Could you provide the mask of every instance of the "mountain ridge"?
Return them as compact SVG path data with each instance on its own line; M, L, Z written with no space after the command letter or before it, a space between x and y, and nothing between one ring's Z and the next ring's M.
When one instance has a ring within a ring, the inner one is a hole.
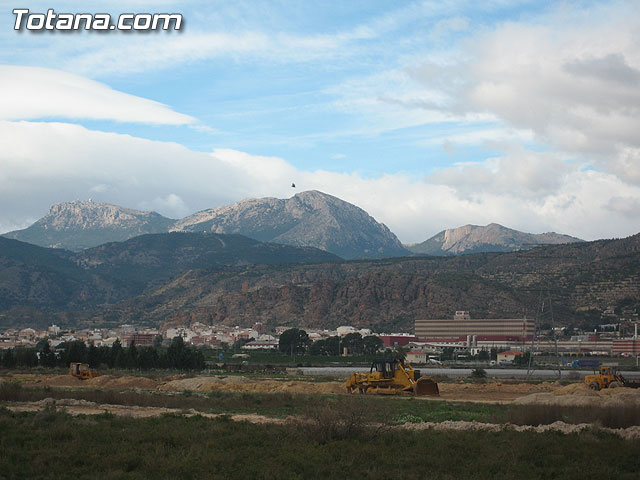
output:
M68 202L62 202L54 204L46 215L27 228L6 233L1 236L45 247L60 248L76 251L114 241L123 241L138 235L166 232L175 220L163 216L156 212L136 210L106 203L76 200Z
M485 226L481 226L469 224L456 228L443 230L432 237L420 243L407 245L404 246L414 254L433 255L437 256L487 252L507 252L527 249L542 245L550 245L583 242L583 240L567 235L550 232L535 234L528 233L508 228L496 223L491 223Z
M139 235L180 231L228 234L240 234L259 241L301 247L315 247L345 258L376 258L406 255L410 254L386 225L378 222L361 208L330 195L317 191L305 191L285 200L271 197L247 199L231 204L204 210L178 220L171 219L154 212L135 210L109 204L86 201L63 202L53 205L47 214L28 228L6 233L4 237L28 242L39 246L61 248L77 251L116 241L125 241Z

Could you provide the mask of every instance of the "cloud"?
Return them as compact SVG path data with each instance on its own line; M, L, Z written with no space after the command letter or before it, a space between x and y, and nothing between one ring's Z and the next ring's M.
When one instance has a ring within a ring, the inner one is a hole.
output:
M405 242L422 241L441 230L469 223L484 224L492 222L535 233L554 230L588 239L635 234L640 217L638 189L610 174L569 165L553 155L513 148L507 155L476 164L457 165L422 180L399 174L365 177L357 173L339 173L322 170L301 170L279 157L260 156L229 149L217 149L210 153L196 152L176 143L146 140L127 135L94 131L77 125L48 122L0 122L0 226L5 229L24 225L26 219L35 219L45 214L52 203L85 198L141 209L154 209L167 216L175 218L200 210L230 203L248 197L272 196L286 198L299 191L317 189L336 196L359 206L384 223Z
M569 164L552 153L540 153L526 150L518 146L511 146L506 149L511 151L503 156L489 159L483 162L461 163L451 168L442 169L431 175L426 180L432 183L443 184L455 189L461 198L476 198L486 193L511 195L523 198L536 199L542 203L547 196L556 194L558 190L566 181L568 176L579 168Z
M619 175L621 179L640 185L636 170L623 158L640 146L640 40L636 34L640 27L640 18L623 4L593 7L578 15L573 11L558 11L535 24L508 23L474 39L470 50L474 57L469 66L469 74L459 93L459 107L489 113L518 128L531 129L539 141L554 149L572 153L591 160L597 165Z
M37 67L16 66L0 65L0 119L6 120L57 118L104 120L138 123L174 125L190 124L195 122L195 118L174 111L169 107L158 102L114 90L104 84L62 71Z

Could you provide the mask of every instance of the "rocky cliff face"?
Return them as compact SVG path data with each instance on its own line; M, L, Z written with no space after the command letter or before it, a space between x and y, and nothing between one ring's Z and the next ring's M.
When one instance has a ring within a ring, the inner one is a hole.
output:
M363 210L356 206L332 196L316 191L308 191L300 193L289 199L264 198L260 199L248 199L231 205L203 211L176 222L172 229L178 231L206 231L216 233L237 233L259 240L297 246L311 246L330 252L347 259L362 258L378 258L404 255L408 253L396 237L384 224L380 224Z
M64 248L76 251L114 241L123 241L136 236L144 234L166 232L174 220L165 217L155 212L140 211L121 207L115 205L86 201L74 201L55 204L45 216L26 229L7 233L6 237L46 247Z
M510 229L498 224L493 223L486 226L466 225L458 228L444 230L422 243L406 246L412 253L432 255L456 255L468 253L487 252L506 252L527 249L540 245L544 245L573 243L583 241L577 238L552 232L539 234L532 234Z

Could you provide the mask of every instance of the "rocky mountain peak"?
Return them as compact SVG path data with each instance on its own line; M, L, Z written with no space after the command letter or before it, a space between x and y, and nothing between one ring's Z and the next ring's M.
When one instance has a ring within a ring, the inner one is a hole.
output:
M511 229L496 223L492 223L485 226L471 225L465 225L457 228L444 230L422 243L406 246L413 253L433 255L453 255L478 252L499 252L514 251L531 248L538 245L573 243L583 241L577 238L553 232L538 234L527 233Z
M253 199L246 199L228 206L206 210L176 222L171 230L198 231L209 231L215 233L238 233L259 240L297 246L312 246L346 258L382 257L403 255L407 253L395 235L384 225L379 223L362 209L338 198L318 191L304 191L288 199L267 198Z
M47 214L37 222L45 228L57 230L102 228L109 227L128 227L142 222L165 218L155 212L143 211L125 208L110 204L94 202L90 200L86 201L77 200L75 201L57 203L52 206Z
M143 211L125 208L110 204L89 201L76 201L55 203L46 215L26 229L7 233L3 236L42 246L64 248L76 251L113 241L123 241L135 236L150 233L164 233L174 221L155 212Z

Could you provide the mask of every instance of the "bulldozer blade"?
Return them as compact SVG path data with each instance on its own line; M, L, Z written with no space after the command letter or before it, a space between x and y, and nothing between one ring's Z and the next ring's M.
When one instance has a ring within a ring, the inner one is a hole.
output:
M439 390L437 382L433 380L426 378L419 378L414 386L414 394L418 396L439 396Z

